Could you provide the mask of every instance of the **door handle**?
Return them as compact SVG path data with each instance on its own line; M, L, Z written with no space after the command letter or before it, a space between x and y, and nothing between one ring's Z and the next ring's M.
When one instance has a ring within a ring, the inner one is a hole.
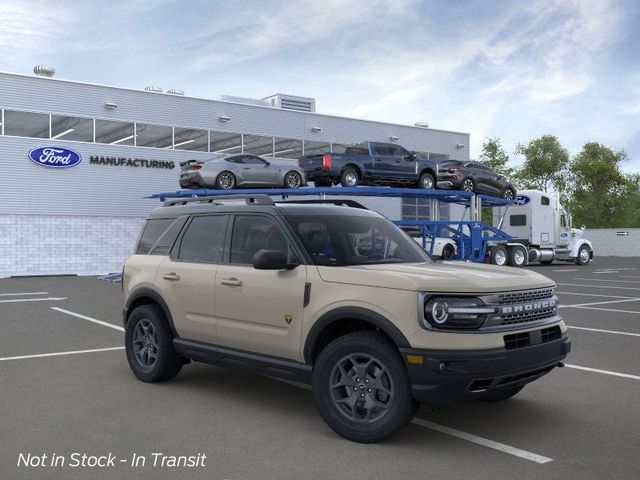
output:
M167 273L163 274L163 278L170 281L176 281L180 280L180 275L179 275L174 272L169 272L171 273Z
M234 277L230 277L232 278L222 279L220 284L224 285L231 286L242 286L243 282Z

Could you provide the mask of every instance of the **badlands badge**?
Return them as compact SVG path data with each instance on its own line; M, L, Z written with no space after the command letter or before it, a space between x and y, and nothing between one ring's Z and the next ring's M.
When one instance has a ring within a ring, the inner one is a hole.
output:
M284 320L285 320L287 324L290 324L294 318L293 315L289 314L285 314L284 316Z

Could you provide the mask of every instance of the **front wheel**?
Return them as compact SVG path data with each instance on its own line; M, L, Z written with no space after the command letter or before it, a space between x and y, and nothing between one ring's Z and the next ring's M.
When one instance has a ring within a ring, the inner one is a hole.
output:
M591 257L590 250L586 245L584 245L579 248L578 254L576 258L576 264L580 265L580 266L584 265L588 263Z
M161 308L156 305L143 305L134 309L128 318L125 330L125 349L128 362L132 371L137 378L146 382L158 382L171 379L180 371L182 364L174 351L172 334Z
M320 353L313 370L313 392L315 402L320 414L328 425L338 434L352 441L362 443L372 443L381 441L391 436L409 423L413 417L417 408L417 402L412 398L411 386L407 371L395 346L385 337L374 331L362 331L348 334L333 341Z
M423 173L425 174L422 174L418 183L418 188L425 189L433 189L435 185L435 181L433 175L432 175L428 173Z
M446 260L452 258L455 254L455 250L454 246L450 244L446 244L443 248L441 257Z
M515 196L514 190L511 188L506 188L503 192L503 198L507 200L513 200Z
M460 188L464 191L468 192L472 192L475 190L475 186L474 181L470 178L465 178L462 183Z
M508 259L507 251L505 247L501 246L496 246L491 248L490 255L490 263L499 266L503 266L507 263Z
M286 174L284 183L286 188L297 189L302 185L302 177L297 171L291 171Z

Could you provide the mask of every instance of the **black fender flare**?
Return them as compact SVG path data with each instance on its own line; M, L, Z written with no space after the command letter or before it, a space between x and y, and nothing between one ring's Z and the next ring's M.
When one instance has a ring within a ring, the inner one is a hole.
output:
M133 291L129 296L125 304L123 314L123 326L126 326L131 306L139 300L143 298L148 298L160 306L164 313L174 338L180 338L176 331L171 312L167 304L160 294L151 288L146 287L142 287Z
M307 336L303 350L304 360L306 364L312 364L313 360L313 350L316 342L326 327L341 320L360 320L368 323L378 328L390 337L393 342L399 347L410 347L409 342L402 332L390 321L379 313L360 307L339 307L322 315L314 324Z

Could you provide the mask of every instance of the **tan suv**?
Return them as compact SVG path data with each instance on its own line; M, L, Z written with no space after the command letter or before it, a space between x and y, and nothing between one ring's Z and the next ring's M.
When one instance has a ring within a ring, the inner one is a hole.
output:
M387 438L411 421L419 402L438 408L469 400L502 401L518 393L525 384L543 376L560 363L571 349L566 327L558 314L554 282L529 270L456 262L438 263L390 221L376 213L361 208L289 202L275 203L267 196L241 198L205 198L170 201L150 214L140 236L136 253L126 261L123 278L125 342L128 361L134 374L143 381L154 382L172 379L186 362L193 360L227 367L242 368L268 375L312 384L316 405L322 417L335 432L356 442L375 442Z

